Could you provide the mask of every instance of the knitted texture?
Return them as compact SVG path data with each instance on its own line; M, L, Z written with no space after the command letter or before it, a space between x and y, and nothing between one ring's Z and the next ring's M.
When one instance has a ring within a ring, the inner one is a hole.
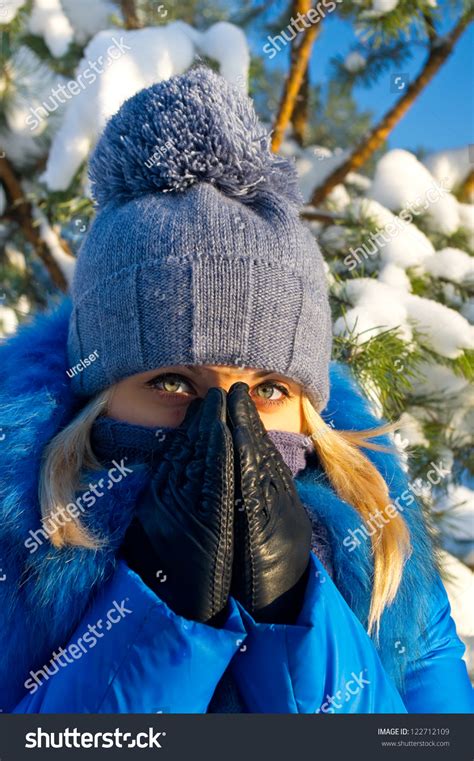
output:
M230 365L263 369L280 373L302 384L317 407L323 409L328 397L328 369L331 347L331 324L323 259L313 236L299 218L301 203L294 164L270 152L269 137L258 120L249 98L209 69L199 68L149 87L127 100L107 124L90 160L89 175L97 213L80 251L72 287L73 307L69 326L68 353L73 391L87 397L129 375L169 365ZM83 366L79 362L94 353L97 358Z
M176 431L177 427L152 427L128 423L106 416L100 416L94 422L91 429L91 445L97 456L105 461L110 461L114 458L128 457L130 461L140 461L150 464L158 460L169 447ZM307 437L303 434L274 430L266 432L279 451L294 477L298 472L306 467L307 456L313 449Z

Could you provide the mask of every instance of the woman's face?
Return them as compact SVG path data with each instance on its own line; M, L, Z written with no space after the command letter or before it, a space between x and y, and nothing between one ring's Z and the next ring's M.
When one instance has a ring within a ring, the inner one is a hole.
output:
M195 398L203 398L211 387L220 387L227 391L238 380L248 384L250 394L266 429L300 433L302 428L302 389L297 383L277 373L232 366L188 366L181 365L161 368L127 377L114 385L106 413L112 418L139 425L149 426L178 427L183 420L188 406Z

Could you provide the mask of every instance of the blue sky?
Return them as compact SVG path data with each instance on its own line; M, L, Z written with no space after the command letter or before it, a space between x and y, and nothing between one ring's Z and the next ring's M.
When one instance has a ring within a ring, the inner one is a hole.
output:
M471 24L458 42L452 55L391 133L388 143L390 148L399 147L411 150L423 148L429 151L462 146L474 142L474 24ZM316 41L311 60L311 81L322 83L329 78L330 71L329 60L338 54L345 56L355 42L353 27L350 23L333 16L326 18L322 27L322 32ZM397 98L397 94L391 91L391 80L394 70L389 70L370 90L358 85L354 91L354 96L361 109L370 109L376 121L390 108ZM411 59L402 68L402 73L408 74L409 80L413 79L420 69L426 54L421 47L416 49ZM443 33L451 28L455 21L442 1L441 5L443 16ZM278 66L284 66L279 55L274 59Z

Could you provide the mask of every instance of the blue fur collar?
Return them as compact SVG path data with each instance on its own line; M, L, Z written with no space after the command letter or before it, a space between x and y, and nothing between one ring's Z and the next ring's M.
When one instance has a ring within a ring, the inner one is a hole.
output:
M0 466L0 605L6 624L0 628L0 710L9 711L23 694L23 683L30 669L40 667L57 645L66 641L84 613L92 591L113 572L115 555L130 519L137 492L146 484L147 470L138 466L99 501L83 518L91 529L109 538L108 546L96 551L73 548L57 550L45 541L34 554L24 544L30 532L40 527L37 491L41 456L47 442L74 417L81 403L71 392L66 349L70 299L66 297L54 311L38 316L0 347L0 445L1 449ZM427 614L428 590L436 571L430 539L418 507L407 501L404 513L412 535L413 552L406 564L402 584L396 599L383 616L378 650L385 666L400 687L407 657L415 658L420 636ZM309 467L297 477L298 489L303 500L327 528L332 549L335 583L359 619L366 625L370 599L372 564L369 541L364 541L353 552L349 551L348 532L361 527L361 519L355 509L337 497L322 472ZM336 428L362 429L379 424L345 366L331 363L331 397L322 416ZM389 484L393 501L407 488L406 478L394 455L366 451ZM90 480L97 483L102 473L90 473Z

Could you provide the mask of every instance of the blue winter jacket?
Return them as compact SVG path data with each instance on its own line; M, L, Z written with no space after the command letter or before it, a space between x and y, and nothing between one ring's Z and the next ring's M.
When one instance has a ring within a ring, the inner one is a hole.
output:
M328 532L332 555L333 579L313 553L303 607L295 626L259 624L231 597L225 624L220 630L178 616L116 556L138 495L150 475L138 465L80 517L88 528L108 539L97 552L75 547L56 549L42 536L37 492L40 461L45 445L77 412L81 403L71 392L67 372L66 340L70 303L66 298L55 312L37 317L0 348L0 511L0 608L3 618L0 633L0 708L5 712L142 712L205 713L222 675L231 672L248 712L303 713L367 713L470 712L474 706L473 693L462 656L465 649L456 633L447 596L437 570L428 531L394 454L367 452L389 484L393 501L398 500L411 534L413 552L407 561L397 598L382 616L379 639L373 641L366 631L373 568L369 541L355 548L348 539L362 523L356 510L338 498L322 472L309 466L295 478L300 497ZM331 364L331 397L322 416L337 429L365 429L379 424L346 368ZM93 472L90 480L98 483L101 473Z

